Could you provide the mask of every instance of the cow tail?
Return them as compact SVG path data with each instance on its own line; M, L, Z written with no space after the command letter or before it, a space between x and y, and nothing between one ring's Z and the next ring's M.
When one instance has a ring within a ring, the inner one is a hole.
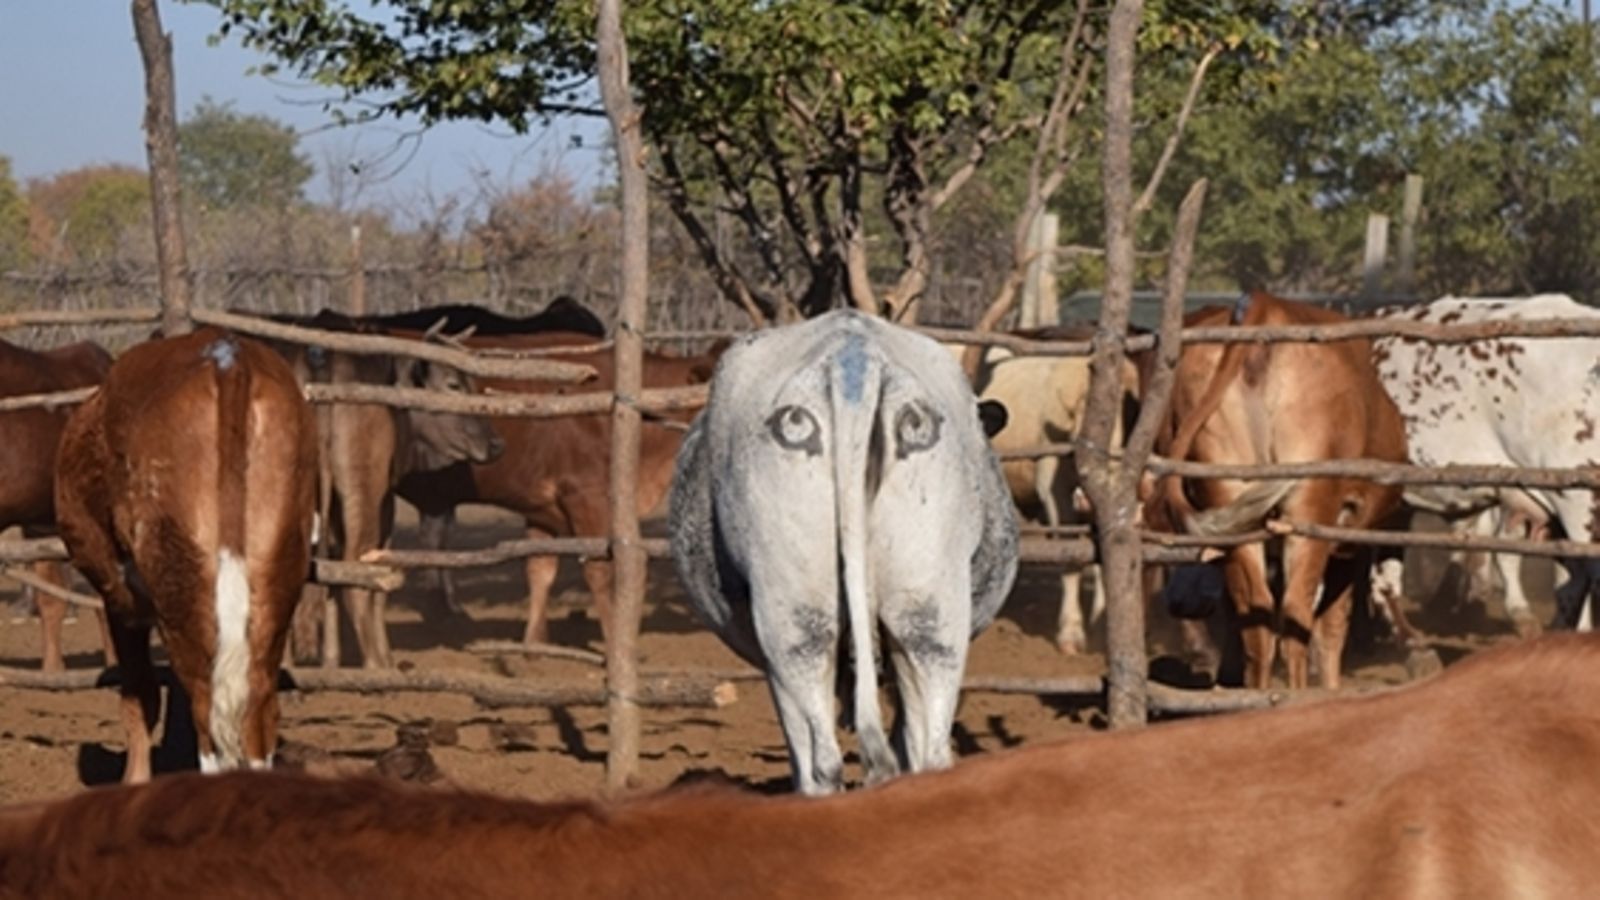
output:
M236 339L228 335L207 346L206 353L213 360L217 387L218 482L217 495L219 522L214 599L217 641L213 664L209 731L216 757L211 765L232 769L244 760L242 725L249 698L250 646L247 631L251 602L246 556L246 474L249 445L251 374L240 358L243 352Z
M1182 478L1173 474L1165 474L1155 496L1164 500L1178 529L1192 533L1216 535L1247 530L1249 522L1257 522L1293 488L1294 481L1254 483L1233 503L1206 514L1197 513L1182 489ZM1167 454L1173 460L1185 460L1198 433L1220 406L1227 390L1240 374L1247 353L1256 348L1242 341L1226 344L1216 369L1194 410L1179 424ZM1235 307L1232 319L1233 324L1259 324L1259 315L1251 315L1261 308L1259 304L1249 303L1249 295L1244 295Z
M1187 531L1191 534L1205 536L1221 536L1241 533L1257 527L1298 483L1296 479L1276 479L1252 482L1238 497L1226 505L1199 512L1192 512L1187 519Z
M898 769L884 731L878 697L877 669L874 654L874 605L871 598L867 568L867 509L870 471L874 470L872 435L876 427L882 384L882 363L868 352L864 341L853 337L836 356L830 380L830 402L833 418L833 457L838 543L855 674L854 685L855 726L868 779L893 775Z

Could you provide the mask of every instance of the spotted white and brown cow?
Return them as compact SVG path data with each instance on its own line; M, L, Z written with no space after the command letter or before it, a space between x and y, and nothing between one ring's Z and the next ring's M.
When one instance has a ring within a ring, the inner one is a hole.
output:
M1399 337L1374 340L1374 357L1380 379L1402 414L1411 463L1424 466L1481 465L1564 468L1600 465L1600 340L1592 337L1548 338L1500 338L1448 344ZM1600 509L1595 491L1483 486L1413 485L1404 492L1407 505L1461 521L1478 530L1541 535L1554 523L1573 541L1600 541ZM1556 293L1522 298L1443 298L1422 306L1384 310L1377 316L1442 324L1573 318L1600 319L1600 311ZM1572 607L1569 620L1587 628L1591 615L1584 599L1600 578L1600 558L1565 563L1573 578L1562 591L1563 607ZM1520 583L1520 556L1501 554L1495 560L1506 580L1506 609L1520 633L1535 633L1539 628ZM1398 607L1404 571L1398 558L1380 563L1374 574L1374 594L1385 606Z

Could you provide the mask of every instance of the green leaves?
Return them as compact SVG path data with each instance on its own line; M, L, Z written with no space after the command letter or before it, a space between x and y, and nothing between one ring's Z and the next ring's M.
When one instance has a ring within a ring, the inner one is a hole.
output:
M180 175L186 192L207 208L225 209L243 206L281 207L300 201L304 185L314 173L311 164L297 150L298 137L291 127L263 116L239 114L228 104L220 104L206 97L178 127Z
M12 175L10 158L0 156L0 272L20 267L28 258L28 206Z

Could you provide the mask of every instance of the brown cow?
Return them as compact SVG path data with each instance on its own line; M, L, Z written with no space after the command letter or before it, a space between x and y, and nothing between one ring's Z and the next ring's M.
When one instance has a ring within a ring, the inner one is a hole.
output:
M144 343L127 351L113 366L101 391L72 415L62 437L55 493L60 530L74 563L104 598L123 674L121 716L129 738L124 781L138 782L150 779L150 730L159 712L159 695L150 660L149 629L158 625L174 672L190 699L203 770L269 766L275 746L277 721L276 681L289 622L309 568L317 473L315 421L289 366L266 346L209 327L188 335Z
M393 490L407 474L429 472L462 462L487 462L498 457L504 446L485 418L457 414L340 404L319 411L328 486L339 505L328 518L330 533L343 559L354 560L371 550L388 545L393 533ZM348 586L343 591L345 608L354 626L364 666L386 669L394 664L386 626L386 594ZM391 365L400 371L392 380L404 386L458 394L473 393L472 381L457 369L422 361L397 359ZM333 364L333 382L371 382L375 378L361 373L378 361L337 355ZM370 499L382 498L375 506Z
M482 462L494 459L503 450L500 440L483 417L363 404L324 404L317 409L321 467L319 508L323 513L329 556L350 560L389 543L394 528L393 489L406 474L431 471L465 461ZM453 367L407 358L319 352L315 354L291 353L301 380L411 387L453 393L472 393L471 380ZM370 668L391 668L393 659L385 625L386 593L346 586L339 591L355 633L363 664ZM325 645L331 652L330 665L336 663L337 641L331 637ZM300 616L314 618L317 603L307 603ZM397 336L425 339L423 335L404 333Z
M1363 458L1405 462L1404 428L1397 409L1377 379L1368 340L1349 340L1331 343L1201 344L1184 348L1175 376L1169 420L1176 433L1160 443L1157 451L1174 459L1233 464L1278 463ZM1225 554L1225 585L1243 639L1246 686L1265 687L1270 681L1275 652L1281 649L1291 689L1308 684L1308 643L1316 640L1322 685L1337 688L1357 570L1340 559L1330 603L1322 597L1335 547L1329 542L1292 535L1283 538L1285 584L1280 612L1269 584L1263 544L1237 546ZM1203 534L1225 534L1257 528L1275 507L1287 521L1366 528L1380 523L1399 507L1400 488L1345 477L1246 482L1222 479L1192 479L1186 485L1169 476L1152 491L1144 513L1150 525ZM1323 324L1346 321L1344 315L1257 292L1243 297L1234 308L1208 308L1186 316L1185 326Z
M0 505L0 530L20 525L28 536L38 536L54 529L55 520L53 485L57 445L70 410L36 408L0 413ZM113 363L109 353L93 343L81 342L41 352L32 351L0 340L0 396L7 397L60 391L100 384ZM35 592L43 633L42 669L57 672L64 668L60 639L66 608L65 601L42 592ZM38 566L37 573L59 584L64 584L59 565L52 563ZM108 662L111 651L107 640Z
M947 770L896 779L875 788L821 798L763 797L724 788L691 787L621 802L544 804L471 793L444 792L369 779L330 781L279 773L168 777L145 787L92 790L58 802L0 809L0 893L23 897L437 897L819 898L828 897L1579 897L1600 884L1600 771L1600 637L1563 635L1487 651L1422 684L1383 694L1096 735L986 754Z
M440 547L453 510L460 503L488 503L524 516L530 536L604 536L609 530L609 481L611 418L607 413L549 418L509 417L491 420L507 449L495 462L472 466L458 465L437 472L410 476L400 483L400 495L417 507L423 518L421 540L425 546ZM651 511L663 502L672 477L674 461L684 433L676 427L647 419L642 431L638 477L639 510ZM709 380L718 352L682 357L656 353L645 354L643 379L646 387L688 386ZM559 359L595 367L599 379L575 387L483 378L479 384L491 391L533 393L608 391L614 383L612 352L598 350L562 354ZM538 643L546 640L546 608L559 561L555 556L534 556L526 562L530 606L524 641ZM558 333L532 336L469 338L468 347L522 349L593 343L592 336ZM609 623L611 571L610 560L587 560L583 569L603 629ZM667 423L685 424L694 416L692 412L664 416ZM455 607L446 578L447 603Z

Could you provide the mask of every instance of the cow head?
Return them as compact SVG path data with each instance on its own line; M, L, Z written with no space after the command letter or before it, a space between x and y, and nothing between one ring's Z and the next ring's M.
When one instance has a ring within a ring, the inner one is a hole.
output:
M445 468L458 462L485 463L493 461L504 451L504 443L485 417L456 413L410 410L407 417L411 434L411 470L430 471ZM474 387L467 375L454 367L433 362L408 358L397 365L396 385L465 395L474 393Z

